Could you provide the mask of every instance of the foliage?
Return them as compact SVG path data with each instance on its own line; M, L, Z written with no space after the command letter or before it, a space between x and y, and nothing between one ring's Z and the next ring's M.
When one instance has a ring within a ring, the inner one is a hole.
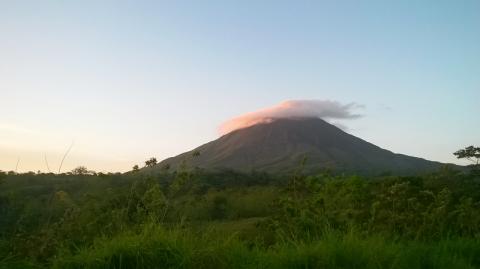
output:
M256 172L241 174L229 170L210 173L197 168L189 169L185 166L170 173L165 170L156 173L140 170L134 173L117 174L87 173L53 174L0 174L4 178L0 188L0 268L160 268L270 268L472 268L480 266L480 198L480 178L476 174L464 173L447 168L431 174L405 177L389 176L370 178L326 173L307 177L298 172L287 181L285 176L274 176Z
M472 168L471 173L475 175L480 176L480 147L469 146L464 149L459 150L454 153L455 156L459 159L466 159L470 161L472 163L470 167Z
M71 174L76 175L91 175L95 174L95 171L88 170L85 166L79 166L75 168L71 171Z
M148 167L152 167L156 165L157 163L157 159L154 157L150 158L149 160L145 161L145 166Z
M466 159L472 162L476 165L478 165L480 160L480 147L469 146L464 149L459 150L453 154L458 157L456 158L462 159Z
M140 170L138 165L134 165L132 168L133 173L134 172L138 172Z
M413 268L473 268L480 265L479 257L480 247L476 241L470 239L456 240L448 239L440 241L436 244L432 244L421 242L392 242L382 237L374 236L367 238L362 238L353 232L343 235L332 233L327 234L324 240L310 243L292 244L279 244L269 248L263 248L255 245L250 247L235 236L220 238L211 232L203 235L196 234L180 229L167 230L160 228L148 228L137 234L128 233L119 235L111 239L100 239L91 248L83 249L73 255L60 256L53 261L53 268L199 268Z

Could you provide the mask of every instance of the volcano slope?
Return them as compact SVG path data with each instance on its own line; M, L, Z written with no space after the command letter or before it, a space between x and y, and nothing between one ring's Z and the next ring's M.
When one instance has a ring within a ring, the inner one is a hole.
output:
M160 162L154 169L160 169L167 167L177 169L183 164L187 167L196 167L208 170L233 170L241 172L261 171L275 174L295 171L303 161L303 171L307 173L315 173L326 169L336 172L365 174L378 174L387 172L401 175L432 171L437 169L443 164L419 158L391 152L347 133L335 126L319 118L281 118L234 131L190 151Z

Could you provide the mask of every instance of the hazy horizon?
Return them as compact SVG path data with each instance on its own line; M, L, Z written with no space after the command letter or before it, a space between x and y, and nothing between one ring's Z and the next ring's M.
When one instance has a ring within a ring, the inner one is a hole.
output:
M153 156L160 160L186 151L219 137L219 129L249 125L263 114L285 115L285 103L302 109L286 110L296 116L307 113L329 118L355 136L391 151L436 161L463 164L451 154L458 149L479 143L480 127L478 123L480 92L480 1L433 1L384 3L380 1L357 1L281 2L276 1L212 2L101 1L62 2L48 1L0 1L0 92L2 99L0 110L0 170L13 171L19 158L18 172L46 170L45 155L52 171L56 171L67 148L74 140L74 145L61 170L68 171L81 164L96 171L125 171Z

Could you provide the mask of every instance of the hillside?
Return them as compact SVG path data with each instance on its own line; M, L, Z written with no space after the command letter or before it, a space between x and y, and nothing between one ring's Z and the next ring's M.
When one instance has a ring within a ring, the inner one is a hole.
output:
M297 168L306 156L305 172L314 172L324 169L329 169L339 172L352 172L366 174L376 174L386 172L405 174L434 170L440 167L441 163L391 152L351 135L319 118L297 118L295 119L276 119L268 123L258 124L247 128L236 130L193 150L165 160L157 165L158 169L168 166L176 170L183 161L189 167L199 167L209 170L230 169L245 172L254 170L275 173L291 172Z

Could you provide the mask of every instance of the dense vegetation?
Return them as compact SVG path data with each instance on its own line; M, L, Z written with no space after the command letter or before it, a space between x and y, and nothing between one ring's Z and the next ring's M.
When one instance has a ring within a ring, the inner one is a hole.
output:
M303 176L300 171L283 178L260 173L242 174L226 171L213 174L197 169L183 168L176 172L163 171L158 173L135 170L125 174L97 174L81 167L68 174L0 173L0 268L476 268L480 267L480 178L475 170L459 172L447 167L435 173L416 176L401 177L386 175L368 178L332 174L327 172L313 176Z

